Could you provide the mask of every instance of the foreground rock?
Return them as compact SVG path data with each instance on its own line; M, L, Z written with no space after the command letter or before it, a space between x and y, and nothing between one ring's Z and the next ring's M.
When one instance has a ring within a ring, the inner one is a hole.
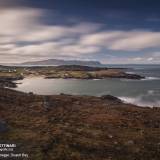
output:
M16 76L12 75L12 74L8 76L9 75L5 76L7 75L1 73L0 76L0 87L4 87L15 88L17 87L16 83L13 81L19 80L21 80L25 77L21 76Z
M7 87L12 88L16 88L16 84L13 82L8 80L2 79L0 79L0 87Z
M119 99L109 95L98 98L99 97L81 96L72 96L63 94L56 96L40 96L32 94L28 94L1 88L0 91L0 118L7 122L10 127L8 131L0 134L0 140L7 143L12 142L16 143L20 151L29 153L30 159L33 160L41 160L45 159L50 160L108 160L152 160L150 159L159 160L160 154L160 108L154 108L138 107L134 105L122 103Z
M1 120L0 121L0 133L3 133L8 131L8 127L5 121Z
M105 95L100 98L103 100L110 100L118 103L122 103L122 102L119 98L109 95Z

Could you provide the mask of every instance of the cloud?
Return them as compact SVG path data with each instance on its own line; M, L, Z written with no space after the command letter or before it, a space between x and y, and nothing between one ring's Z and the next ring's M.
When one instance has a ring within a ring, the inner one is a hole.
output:
M132 31L107 31L89 35L85 36L81 38L81 43L90 45L93 44L99 45L104 47L107 49L121 51L139 51L147 48L158 47L160 46L160 32L142 31L130 30Z
M92 53L90 52L98 51L97 47L86 45L81 45L76 43L80 36L92 33L98 30L102 26L99 24L85 23L79 23L73 24L69 26L61 25L48 25L43 22L43 16L47 14L47 10L38 9L24 8L4 8L6 9L1 9L0 14L1 25L0 26L0 55L2 60L2 54L6 54L13 56L17 55L17 57L25 56L30 55L31 59L36 53L40 57L44 55L50 57L52 56L65 55L65 54L70 55L79 54L87 52Z
M76 24L71 26L48 25L47 25L42 22L43 15L47 14L47 10L26 8L18 8L10 9L12 8L6 9L1 9L0 12L0 19L2 23L1 22L0 29L0 34L3 38L7 39L7 38L13 41L15 40L18 41L42 41L54 39L69 36L74 36L78 34L87 34L92 32L98 29L100 26L99 24L85 23Z
M153 57L152 54L152 52L149 58L149 56L142 55L141 57L137 57L131 56L133 57L121 56L122 57L114 56L108 56L102 59L102 63L106 63L107 65L107 63L112 64L159 64L160 62L160 57L158 58Z
M25 1L23 0L0 0L0 8L9 7L10 7L13 6L11 7L16 6L21 3Z
M81 22L77 22L73 24L69 25L59 25L51 24L49 25L44 22L44 17L48 17L48 11L43 9L27 8L4 8L0 10L0 18L1 22L0 29L0 57L1 61L18 62L35 59L56 58L66 57L71 58L79 58L86 59L92 55L97 57L103 52L112 51L117 52L117 54L121 51L132 53L136 51L136 52L140 52L145 49L154 48L159 48L160 44L160 32L137 30L124 31L118 30L102 30L103 24ZM154 55L149 57L143 57L125 58L127 62L140 62L145 61L152 62L156 61ZM123 58L115 57L108 58L112 61L124 60ZM157 55L158 53L152 53Z
M121 62L124 63L125 61L125 63L140 64L159 64L160 62L160 54L157 52L153 52L152 54L152 52L147 54L141 55L138 57L132 57L134 56L130 57L122 57Z
M114 41L110 47L110 49L115 50L134 51L139 51L143 49L157 47L159 47L160 43L160 32L156 33L157 32L142 31L144 32L138 31L133 31L129 32L123 33L122 38L118 39L119 40Z

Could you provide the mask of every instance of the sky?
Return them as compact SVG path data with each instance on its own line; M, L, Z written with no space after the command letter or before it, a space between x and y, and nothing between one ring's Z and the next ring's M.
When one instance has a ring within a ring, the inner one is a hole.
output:
M0 0L0 63L19 63L27 61L33 61L51 59L80 60L95 60L103 63L110 64L160 64L160 0Z

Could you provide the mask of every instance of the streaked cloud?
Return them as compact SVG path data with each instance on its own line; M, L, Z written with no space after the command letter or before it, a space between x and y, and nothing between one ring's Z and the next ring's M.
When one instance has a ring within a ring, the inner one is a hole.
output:
M4 8L0 10L0 18L1 22L0 29L0 57L1 61L18 62L35 59L56 58L66 57L73 58L80 58L85 59L92 56L98 56L99 54L104 53L108 54L107 51L113 51L118 53L120 51L129 52L133 55L135 51L141 53L142 50L153 48L160 49L160 32L155 32L147 30L130 30L126 31L118 30L107 30L107 27L104 31L102 24L94 23L78 22L71 25L62 25L48 24L44 23L44 16L46 17L48 11L43 9L28 8L22 7L24 8ZM151 62L158 61L155 58L156 53L152 53L149 57L143 55L141 58L141 56L127 59L127 62L143 62L141 61ZM109 57L113 61L124 60L123 58L115 57Z
M159 47L160 45L160 32L145 31L137 30L133 30L129 31L107 31L89 35L82 37L81 42L83 45L84 43L90 45L92 44L99 45L111 50L132 51L139 51L143 49L155 47Z

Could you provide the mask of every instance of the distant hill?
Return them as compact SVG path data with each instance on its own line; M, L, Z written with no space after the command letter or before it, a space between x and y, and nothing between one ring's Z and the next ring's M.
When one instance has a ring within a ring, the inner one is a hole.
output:
M109 68L104 67L106 68L97 67L89 66L73 65L63 65L59 66L55 66L54 69L58 71L99 71L103 69L103 70L107 70Z
M98 61L87 61L71 60L63 60L53 59L50 59L41 61L27 62L19 64L21 65L36 65L34 66L43 65L51 65L55 66L66 65L74 65L89 66L101 66L102 64Z

